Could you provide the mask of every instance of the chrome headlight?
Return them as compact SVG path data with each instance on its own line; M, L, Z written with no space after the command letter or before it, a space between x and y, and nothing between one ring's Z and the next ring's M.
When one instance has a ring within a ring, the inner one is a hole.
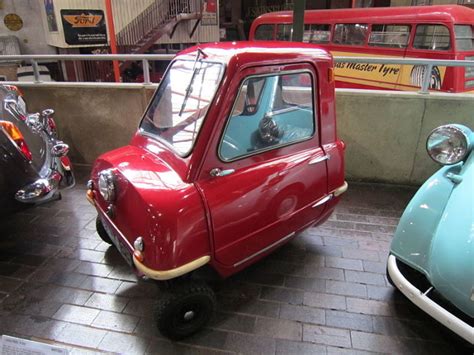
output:
M461 161L466 157L470 150L470 130L466 127L459 125L443 125L433 130L428 137L426 145L426 148L430 157L439 164L446 165L450 165L455 164Z
M115 177L112 169L107 169L109 170L104 170L99 173L99 177L98 184L99 191L103 198L108 202L112 202L115 198Z

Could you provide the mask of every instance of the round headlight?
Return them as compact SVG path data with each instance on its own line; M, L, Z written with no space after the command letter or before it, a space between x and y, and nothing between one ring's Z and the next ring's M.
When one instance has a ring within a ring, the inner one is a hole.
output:
M461 127L454 125L443 125L433 130L428 137L426 145L426 148L430 157L438 163L445 165L450 165L455 164L463 160L466 156L469 150L469 138Z
M106 201L111 202L114 200L115 196L115 186L114 182L115 178L112 169L108 169L100 172L99 175L98 185L99 191L102 196Z

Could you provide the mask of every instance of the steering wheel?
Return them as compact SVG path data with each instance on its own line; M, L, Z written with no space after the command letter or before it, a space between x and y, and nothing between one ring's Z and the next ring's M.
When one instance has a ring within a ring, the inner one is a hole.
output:
M270 115L265 115L262 119L259 124L258 130L260 139L264 144L269 145L278 143L282 135L282 133L274 119Z

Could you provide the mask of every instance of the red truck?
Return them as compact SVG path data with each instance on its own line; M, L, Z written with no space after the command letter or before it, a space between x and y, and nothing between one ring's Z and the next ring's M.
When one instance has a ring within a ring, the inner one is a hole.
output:
M159 331L174 340L193 334L205 325L215 308L215 297L211 288L204 282L193 280L192 273L207 264L224 277L231 275L254 263L285 243L306 228L322 223L329 217L347 186L344 177L344 143L337 138L336 127L333 59L327 51L310 44L273 42L229 42L195 46L182 52L171 62L142 119L138 130L129 145L103 154L95 162L88 185L87 198L97 207L97 232L105 242L115 245L129 264L140 275L157 280L169 280L166 294L160 298L155 315Z

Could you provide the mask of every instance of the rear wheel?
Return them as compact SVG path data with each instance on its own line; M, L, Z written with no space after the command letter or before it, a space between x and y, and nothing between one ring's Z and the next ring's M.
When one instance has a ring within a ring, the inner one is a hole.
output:
M100 238L106 243L111 245L113 244L107 232L104 227L102 222L98 215L96 219L96 230Z
M176 340L184 338L191 335L204 327L211 317L214 311L216 303L215 295L212 289L207 285L203 283L198 283L190 281L189 283L181 284L168 292L160 299L155 308L155 317L158 328L163 335L171 339Z

